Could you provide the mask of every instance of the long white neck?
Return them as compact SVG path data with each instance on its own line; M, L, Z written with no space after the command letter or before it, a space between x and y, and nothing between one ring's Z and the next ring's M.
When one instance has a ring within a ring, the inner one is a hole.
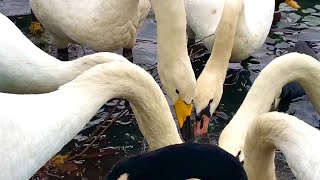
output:
M318 171L320 167L320 160L319 156L320 150L320 143L318 143L320 136L320 131L294 117L283 113L271 112L262 115L258 117L250 128L247 135L244 148L245 155L244 164L245 169L250 180L275 180L275 171L274 158L276 149L280 149L285 156L288 163L293 173L297 179L310 180L320 179L320 172Z
M203 98L201 97L209 96L213 97L214 102L212 103L216 106L209 110L213 112L218 105L221 99L223 91L223 84L225 80L228 65L235 39L236 29L238 22L240 12L243 6L242 0L232 1L234 0L225 0L222 14L221 19L217 28L216 37L212 51L210 56L201 74L197 80L196 96L195 103L198 113L207 106L208 101L201 102ZM212 95L210 94L215 93Z
M204 70L202 71L208 71L212 72L217 71L222 71L223 76L225 76L234 43L235 35L240 13L242 9L243 5L243 0L236 1L229 0L225 0L224 8L223 9L221 19L219 22L216 33L216 39L215 39L211 54Z
M5 162L1 168L0 179L5 179L9 177L13 179L27 179L31 176L79 132L105 102L112 98L121 97L128 99L134 107L134 113L139 115L137 121L142 130L142 133L153 150L165 146L182 142L179 135L166 100L160 88L150 75L145 71L137 66L130 63L115 62L95 66L82 74L74 80L62 86L56 91L47 94L31 95L27 95L1 94L0 108L2 109L1 117L3 117L0 123L1 127L0 134L0 159Z
M184 5L184 0L160 0L149 0L153 9L155 13L155 17L157 22L157 36L158 68L160 78L162 83L166 90L169 97L173 99L176 95L172 93L176 93L174 87L181 90L180 94L187 103L191 103L194 93L190 94L183 94L188 92L182 91L186 85L190 89L195 89L196 80L194 74L189 57L188 58L187 47L186 24L186 17Z
M8 18L1 14L0 15L0 23L4 25L0 27L0 72L0 91L10 93L44 93L54 91L60 86L72 80L84 71L98 64L109 62L102 58L91 58L91 56L86 57L86 56L73 61L66 62L62 62L55 58L47 54L37 47L28 39L23 34Z
M245 137L249 127L257 116L269 111L273 101L281 90L281 88L289 82L296 81L301 84L307 95L317 110L320 111L320 101L316 101L320 98L320 83L319 85L320 77L319 73L320 67L320 62L310 56L297 53L289 53L273 60L268 66L264 68L254 82L245 99L235 115L223 131L219 140L219 146L220 146L235 156L239 152L232 152L234 151L232 143L233 139L237 139L237 144L243 147Z
M155 13L155 15L157 22L157 31L158 57L158 61L159 66L168 64L169 65L176 62L189 60L187 52L186 22L186 18L184 6L184 0L174 0L176 1L166 0L161 1L155 0L149 0Z

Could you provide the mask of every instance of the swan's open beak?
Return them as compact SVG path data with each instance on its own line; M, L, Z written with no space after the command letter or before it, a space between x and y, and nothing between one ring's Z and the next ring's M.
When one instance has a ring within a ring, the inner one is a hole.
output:
M195 136L200 136L205 134L209 131L208 130L210 119L210 107L209 105L204 109L200 112L200 113L196 115L196 122L193 131Z
M292 0L285 0L285 3L292 7L292 8L299 9L300 7L296 1Z
M191 126L191 122L190 118L192 110L192 104L188 104L183 101L183 100L179 98L176 102L174 106L175 111L177 116L178 122L180 129L180 131L182 135L184 140L188 140L192 138L193 138L192 128Z

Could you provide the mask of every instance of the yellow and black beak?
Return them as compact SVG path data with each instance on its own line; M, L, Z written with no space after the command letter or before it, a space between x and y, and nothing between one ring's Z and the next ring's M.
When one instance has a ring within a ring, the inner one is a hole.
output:
M192 128L191 124L191 120L190 118L192 110L192 104L188 104L183 101L183 100L179 98L176 102L174 106L175 111L177 116L178 122L182 136L185 141L192 139L194 137Z
M285 0L285 3L289 5L291 7L295 9L299 9L300 7L296 1L292 0Z

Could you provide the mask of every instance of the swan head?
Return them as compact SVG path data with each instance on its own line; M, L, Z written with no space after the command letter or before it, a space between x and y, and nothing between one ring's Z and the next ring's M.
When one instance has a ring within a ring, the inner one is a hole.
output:
M165 89L168 96L173 103L180 130L184 140L192 138L193 134L191 129L191 125L190 118L192 110L192 101L194 97L196 86L196 81L195 76L190 62L189 60L182 63L178 63L172 62L171 64L167 64L162 61L158 61L158 69L161 82Z
M220 81L216 74L208 73L202 73L198 79L197 82L196 87L196 91L194 101L196 120L196 122L194 130L194 134L197 135L201 135L205 133L207 133L208 129L209 120L210 120L218 105L222 96L223 90L223 86L222 86Z

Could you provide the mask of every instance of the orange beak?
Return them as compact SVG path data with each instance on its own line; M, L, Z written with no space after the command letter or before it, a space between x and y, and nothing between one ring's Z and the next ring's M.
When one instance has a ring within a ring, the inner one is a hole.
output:
M292 0L285 0L285 3L289 5L291 7L295 9L299 9L300 7L296 1Z

